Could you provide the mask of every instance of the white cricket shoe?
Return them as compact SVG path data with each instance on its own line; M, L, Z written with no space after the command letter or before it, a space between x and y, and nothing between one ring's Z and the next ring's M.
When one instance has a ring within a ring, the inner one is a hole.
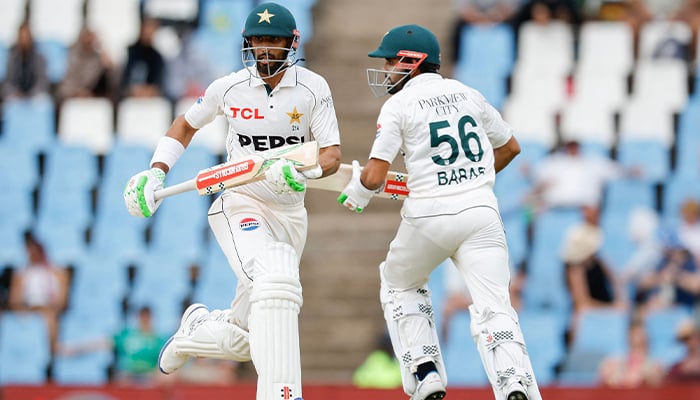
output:
M437 372L431 372L426 375L424 379L419 382L415 391L411 397L411 400L436 400L443 399L446 394L446 390L441 378Z
M507 395L506 400L528 400L527 391L523 385L519 381L511 382L506 391Z
M161 350L158 359L158 368L165 374L170 374L184 365L191 356L178 353L174 339L180 337L189 336L203 318L209 315L209 310L204 304L194 303L187 308L183 314L180 326L173 336L170 337Z

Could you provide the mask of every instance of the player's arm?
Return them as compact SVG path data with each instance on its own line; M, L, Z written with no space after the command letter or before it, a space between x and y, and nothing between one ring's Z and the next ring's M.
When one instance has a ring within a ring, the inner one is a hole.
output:
M334 174L338 169L340 165L341 161L341 152L339 144L331 146L320 148L319 153L319 164L322 170L322 177L328 176Z
M511 136L511 137L504 145L494 149L494 163L495 171L498 172L507 166L521 151L520 145L515 136Z
M188 123L182 114L175 119L166 133L165 137L177 140L184 149L188 146L197 130ZM166 173L169 173L170 166L161 160L154 158L151 167L154 168L159 168ZM176 143L171 143L176 146Z
M372 191L378 190L385 183L387 174L391 165L387 161L374 158L370 158L369 160L362 170L360 181L364 187Z

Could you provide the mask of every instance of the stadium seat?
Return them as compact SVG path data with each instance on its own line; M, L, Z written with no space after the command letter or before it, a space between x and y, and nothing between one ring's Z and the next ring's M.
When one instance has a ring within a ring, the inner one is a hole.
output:
M593 144L598 145L609 150L615 145L616 138L614 112L612 108L593 99L586 99L578 96L575 100L567 103L563 108L561 116L561 135L563 141L575 140L583 144Z
M685 348L683 344L678 342L676 338L676 333L679 326L683 321L692 317L691 310L681 306L675 306L667 309L661 309L652 311L646 315L645 324L649 339L649 349L652 356L662 362L665 367L669 367L685 355Z
M629 234L630 213L628 211L622 212L609 211L605 210L600 219L600 225L604 239L599 250L599 254L606 263L608 267L612 268L612 273L622 273L634 251L636 247ZM630 204L629 211L634 208Z
M599 352L606 355L619 355L624 354L627 350L627 335L630 317L626 312L614 309L606 308L593 308L580 313L573 336L572 350L588 352Z
M689 46L692 34L688 25L680 21L674 21L662 19L658 19L647 22L641 26L639 36L639 50L638 59L644 61L662 60L674 59L680 63L685 63L681 54L669 54L669 51L677 51L681 49L665 46L674 43L681 46Z
M9 50L4 44L0 43L0 80L5 80L6 74L7 65L7 61Z
M86 5L86 17L87 25L96 32L102 44L115 63L121 65L126 61L128 46L135 42L138 37L140 29L140 0L122 0L118 1L104 0L87 0Z
M24 242L24 233L26 229L25 227L19 227L4 223L0 225L0 243L4 244L0 248L0 266L14 268L21 267L27 264L27 257Z
M551 21L547 24L540 24L529 21L520 26L517 47L518 52L515 67L515 73L520 74L526 79L535 73L547 76L551 75L564 77L570 73L574 65L574 35L571 25L560 21Z
M488 379L483 369L480 356L473 339L471 335L470 326L470 315L466 312L454 315L450 328L449 339L446 343L441 344L445 365L450 387L471 387L488 385Z
M615 113L621 111L623 104L628 100L628 84L627 77L587 70L576 70L573 76L573 92L571 96L571 101L576 102L582 102L586 104L594 103L603 108L610 113Z
M46 58L47 64L47 73L49 81L53 84L58 84L64 78L68 65L68 46L56 40L45 39L37 42L37 47L39 52Z
M661 213L663 221L675 227L680 217L680 210L682 203L686 200L692 198L700 201L700 185L697 184L698 180L697 175L692 175L674 174L664 183L662 197Z
M502 108L507 96L507 79L494 73L473 70L457 69L455 79L459 80L469 86L479 91L492 106L498 110Z
M30 26L36 40L40 42L44 40L55 40L67 47L74 43L77 38L80 28L83 24L83 8L84 0L63 0L60 7L56 7L54 0L29 0L29 6L31 11L29 14L29 20Z
M557 366L564 358L566 354L566 350L564 344L564 328L560 316L555 312L543 310L522 310L518 312L519 316L519 323L521 327L538 385L543 386L551 384L555 381L556 375L555 370Z
M545 74L539 71L532 72L521 69L516 69L511 78L511 85L510 98L514 97L522 100L529 99L529 103L524 104L533 112L535 108L540 109L542 113L548 113L550 118L553 120L556 113L561 110L567 98L567 75L563 74ZM532 96L531 93L538 93L538 96Z
M39 157L34 152L18 151L19 149L11 147L9 143L0 143L0 170L4 172L0 176L0 186L5 191L26 191L31 192L36 189L40 179L39 162Z
M16 150L33 154L47 151L56 143L55 108L53 101L48 97L39 97L31 99L14 99L5 101L2 109L4 120L2 126L1 142Z
M27 0L3 0L3 11L0 15L0 47L9 48L16 42L18 27L25 18ZM5 68L4 63L0 68Z
M60 354L55 357L53 364L53 378L56 384L61 385L84 386L103 385L108 382L108 368L113 361L114 355L111 346L111 337L114 332L108 332L94 319L68 312L61 318L59 334L59 340L64 346L77 348L88 347L74 355L66 355Z
M654 140L622 140L617 147L617 161L626 168L630 169L634 168L639 170L642 175L637 178L650 183L661 183L670 175L670 150L663 146L659 145L659 142Z
M669 111L660 110L653 103L637 99L628 101L624 106L620 114L620 122L618 140L621 142L629 140L633 141L638 140L644 140L657 141L659 145L668 150L673 144L675 135L673 125L673 113Z
M676 150L675 171L680 174L687 175L700 175L700 135L697 134L697 127L700 126L700 97L696 96L697 99L689 102L679 116L676 140Z
M117 114L116 136L119 142L124 145L143 146L154 150L158 142L164 135L172 123L172 110L170 102L166 98L160 97L151 97L147 98L131 97L122 100L118 105Z
M576 73L594 74L612 76L617 78L626 79L632 71L634 64L634 56L633 33L628 23L619 21L587 21L580 27L579 39L578 61L576 67Z
M205 260L201 265L196 286L194 287L193 298L193 302L199 302L207 305L212 309L225 309L229 307L230 303L234 296L238 281L235 274L229 265L228 261L219 247L215 239L210 235L207 247L207 256Z
M60 110L58 118L58 138L63 143L68 144L85 145L98 155L103 155L109 152L113 144L114 138L114 111L112 103L107 98L71 98L64 101Z
M144 14L152 18L156 18L171 21L192 22L197 20L199 13L199 0L143 0Z
M7 311L0 314L0 367L0 385L18 384L23 385L41 385L47 382L47 370L50 359L49 334L45 319L40 313Z
M635 65L632 85L633 89L631 96L631 101L637 101L651 104L651 106L657 108L657 112L665 112L678 113L682 111L688 100L688 69L685 63L672 60L655 60L653 61L640 61Z
M490 25L470 25L461 31L461 40L460 59L455 61L456 75L457 79L474 75L481 76L486 75L503 80L510 76L515 60L515 38L511 27L506 24L494 24Z
M535 142L545 146L548 150L553 148L557 142L557 136L555 120L555 114L546 106L541 106L538 100L539 96L533 98L532 96L518 96L511 94L505 101L502 112L504 119L509 122L518 134L518 140Z

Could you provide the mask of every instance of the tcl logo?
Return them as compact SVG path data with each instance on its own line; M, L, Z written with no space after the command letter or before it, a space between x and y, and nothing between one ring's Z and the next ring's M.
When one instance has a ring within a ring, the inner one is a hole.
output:
M232 113L232 118L241 118L245 120L256 119L264 119L264 115L260 115L260 110L257 108L254 109L250 108L245 108L231 107L230 109Z

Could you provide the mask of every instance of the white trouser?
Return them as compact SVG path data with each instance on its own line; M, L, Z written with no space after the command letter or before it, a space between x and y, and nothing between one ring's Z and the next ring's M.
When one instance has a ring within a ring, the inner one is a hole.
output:
M302 207L296 208L271 209L258 201L247 196L227 191L215 200L209 210L209 225L219 245L238 279L238 283L231 306L231 322L248 331L248 319L250 311L250 293L252 286L254 270L253 259L267 245L272 242L283 242L291 245L300 257L305 245L308 224L306 209Z
M451 258L460 274L463 278L472 298L474 307L479 310L489 310L494 313L507 316L516 325L518 320L517 314L511 305L509 293L510 269L505 235L498 211L486 206L470 208L456 214L414 218L404 217L392 242L381 272L382 283L390 292L405 293L424 287L427 283L431 273L445 258ZM404 382L404 388L413 386ZM409 337L410 332L402 334Z

